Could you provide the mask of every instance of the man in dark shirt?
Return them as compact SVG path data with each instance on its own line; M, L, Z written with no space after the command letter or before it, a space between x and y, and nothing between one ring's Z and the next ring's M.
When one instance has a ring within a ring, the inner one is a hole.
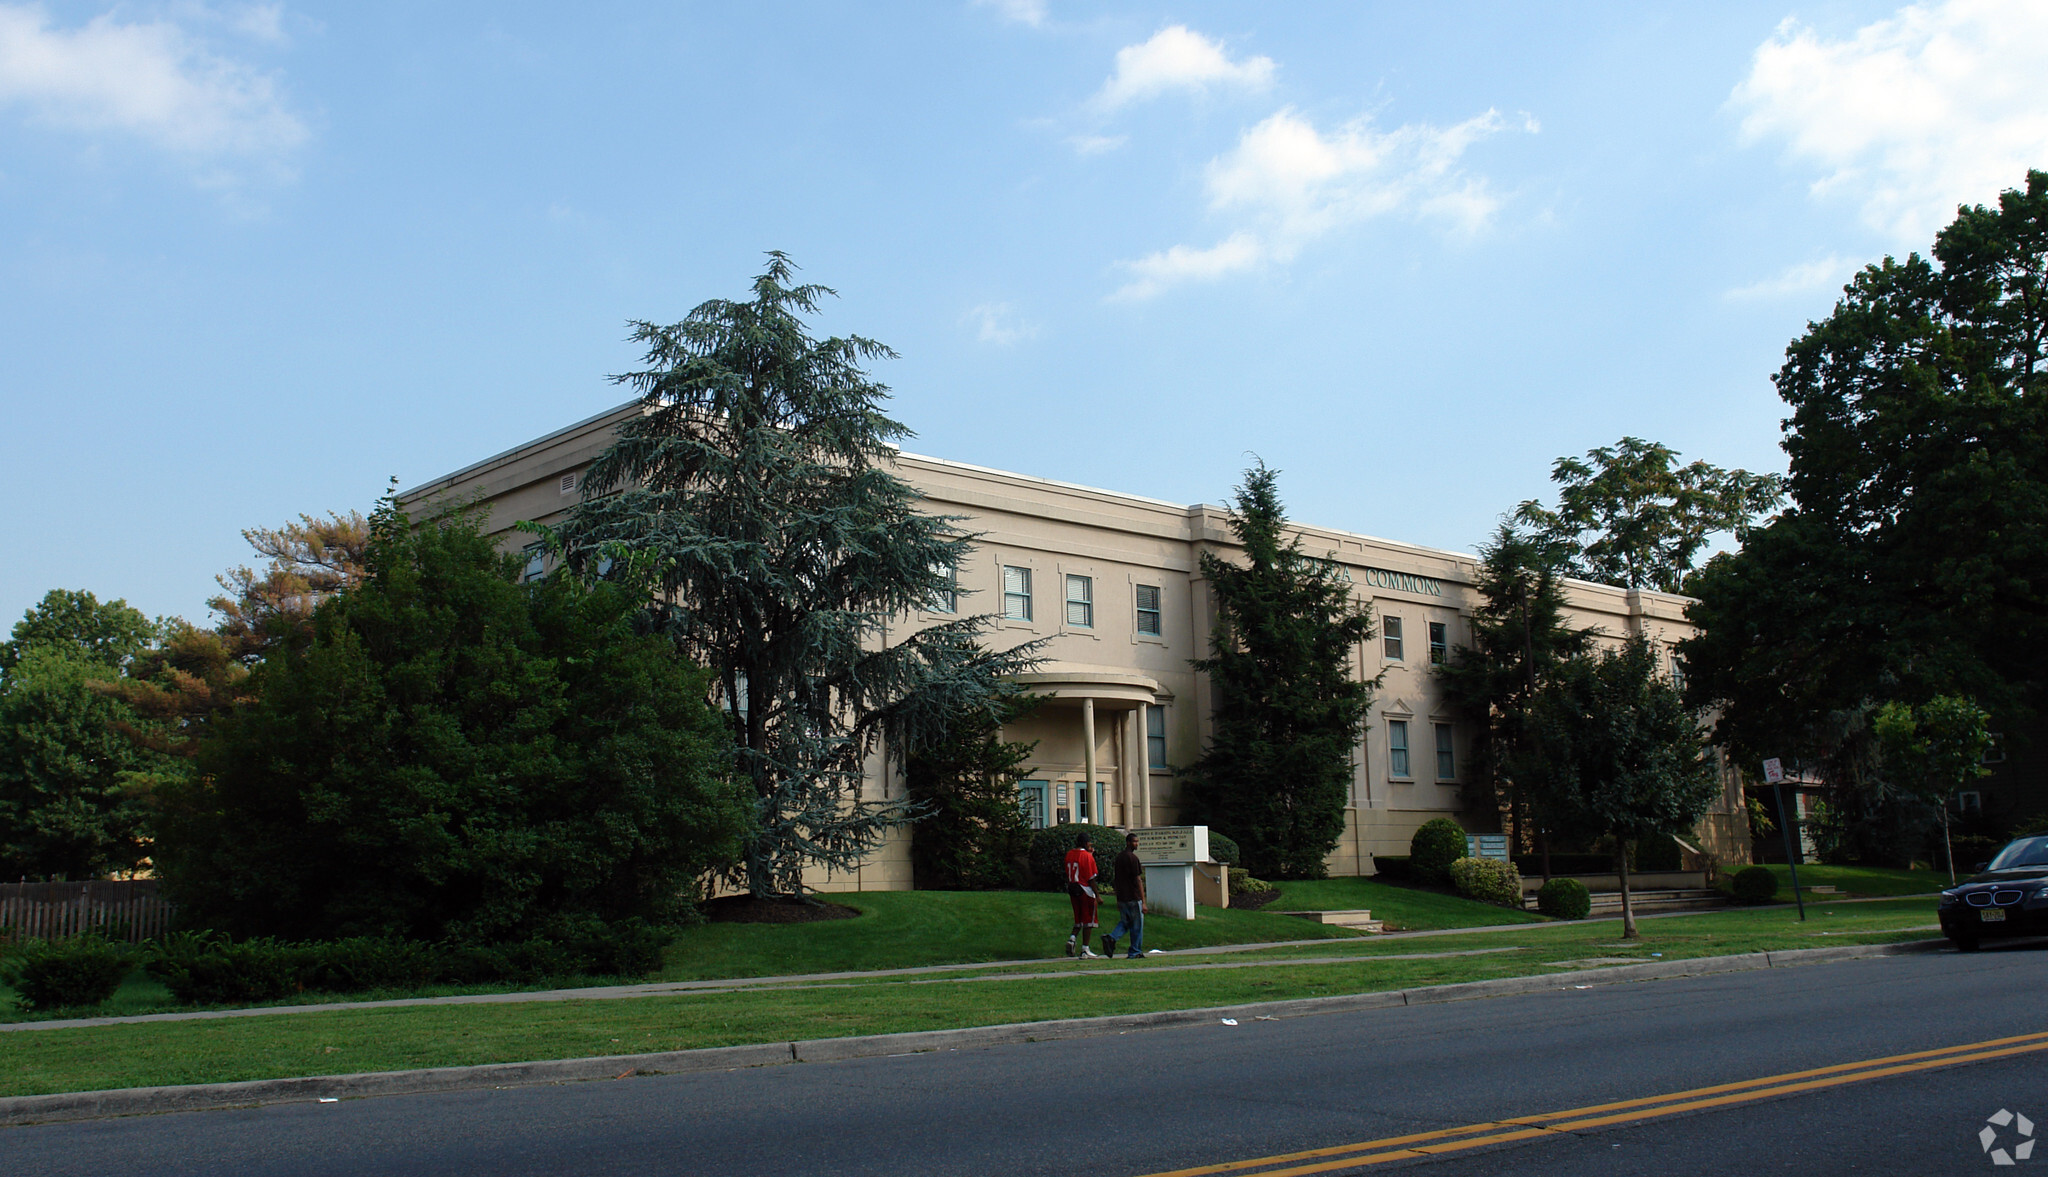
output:
M1117 940L1129 933L1128 959L1138 959L1144 955L1143 934L1145 883L1143 864L1136 853L1138 838L1136 833L1127 833L1123 852L1114 860L1113 874L1119 912L1119 923L1102 938L1104 954L1114 958Z

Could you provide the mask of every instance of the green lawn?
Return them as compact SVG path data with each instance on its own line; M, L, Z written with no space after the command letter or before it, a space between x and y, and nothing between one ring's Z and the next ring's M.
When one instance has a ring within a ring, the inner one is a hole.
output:
M1804 924L1788 909L1777 907L1644 921L1641 940L1623 945L1615 924L1553 925L1427 940L1354 938L1224 957L1164 958L1114 965L1087 961L1090 970L1114 969L1106 975L1073 975L1084 966L1062 960L997 971L1000 975L1041 974L1038 980L982 981L959 977L877 979L836 985L614 1000L340 1010L253 1018L7 1032L0 1039L0 1096L629 1053L1194 1007L1359 992L1590 967L1593 960L1663 960L1761 950L1927 938L1935 907L1928 899L1810 908ZM1391 954L1481 948L1513 949L1495 954L1415 960L1377 959ZM1347 963L1287 963L1302 956L1344 956ZM1277 962L1271 967L1235 967L1261 959Z
M1948 886L1946 871L1906 870L1876 867L1801 864L1797 870L1802 888L1818 885L1835 885L1842 895L1852 897L1882 897L1929 894ZM1778 902L1792 903L1794 898L1790 883L1790 868L1783 864L1764 864L1779 879ZM1809 902L1826 896L1816 897L1809 895Z
M1477 902L1458 896L1380 883L1367 878L1348 877L1278 883L1282 895L1264 909L1272 911L1293 910L1320 911L1368 909L1391 930L1426 930L1540 922L1544 918L1527 912Z
M685 980L802 974L1061 956L1072 923L1069 901L1062 892L1010 892L881 891L829 895L824 898L861 910L860 918L787 925L714 923L684 930L669 949L661 980ZM1201 907L1194 921L1150 915L1146 921L1146 947L1168 949L1300 939L1347 938L1359 934L1268 912ZM1115 924L1115 906L1105 902L1101 915L1105 932Z

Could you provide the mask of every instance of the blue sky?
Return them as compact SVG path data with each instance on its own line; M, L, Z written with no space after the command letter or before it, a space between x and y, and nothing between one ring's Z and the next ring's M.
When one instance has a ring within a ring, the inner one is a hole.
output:
M1254 453L1275 467L1295 518L1405 541L1469 550L1518 500L1546 494L1551 461L1636 434L1723 465L1782 470L1772 375L1784 348L1862 262L1924 247L1960 201L1987 201L2048 160L2048 6L2030 2L1599 5L961 3L693 5L0 3L0 451L15 490L0 557L0 625L58 586L201 619L214 574L249 557L239 530L372 503L390 478L416 484L619 402L605 375L632 367L626 320L675 321L705 297L740 296L772 247L842 294L818 327L874 336L902 354L878 369L922 453L1180 501L1223 501Z

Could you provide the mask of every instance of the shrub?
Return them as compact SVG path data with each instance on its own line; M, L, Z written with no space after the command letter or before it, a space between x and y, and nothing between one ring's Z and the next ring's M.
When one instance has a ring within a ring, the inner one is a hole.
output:
M289 945L267 938L235 943L219 932L187 932L170 935L151 947L146 956L144 969L168 988L177 1001L187 1004L242 1004L275 1000L300 989L298 958Z
M1553 877L1537 891L1538 909L1541 913L1558 919L1575 920L1586 918L1590 911L1591 903L1589 890L1577 879L1566 877Z
M1466 834L1455 820L1439 817L1425 822L1417 831L1411 841L1410 867L1414 880L1423 884L1441 886L1449 881L1449 866L1467 854Z
M1770 902L1776 895L1778 884L1775 874L1765 867L1752 865L1735 873L1732 882L1733 897L1739 902L1747 904L1760 904Z
M1236 867L1241 861L1241 852L1237 842L1226 835L1211 828L1208 838L1211 860Z
M1550 874L1554 875L1603 875L1615 873L1615 864L1613 854L1552 852L1549 857ZM1526 875L1539 875L1543 873L1543 858L1539 853L1514 856L1517 867Z
M1407 856L1379 855L1374 853L1372 860L1375 870L1374 878L1383 881L1394 881L1403 882L1411 880L1413 876L1411 859Z
M43 1011L62 1008L99 1006L112 996L134 964L134 954L129 946L111 941L94 931L76 937L60 940L28 940L11 948L0 962L0 978L17 992L16 1003L22 1010Z
M1033 888L1040 890L1065 890L1064 862L1066 853L1074 848L1079 834L1086 831L1093 841L1090 848L1096 859L1099 870L1105 875L1111 874L1115 855L1120 853L1124 832L1116 827L1066 822L1035 831L1030 845L1029 862Z
M1681 870L1683 866L1681 850L1676 840L1666 834L1638 840L1634 845L1631 860L1631 870L1648 872Z
M1511 863L1492 859L1461 857L1450 863L1449 874L1459 892L1471 898L1497 905L1518 908L1522 906L1521 882L1519 873Z
M1274 884L1251 876L1233 871L1229 877L1229 889L1233 896L1240 895L1262 894L1274 889Z

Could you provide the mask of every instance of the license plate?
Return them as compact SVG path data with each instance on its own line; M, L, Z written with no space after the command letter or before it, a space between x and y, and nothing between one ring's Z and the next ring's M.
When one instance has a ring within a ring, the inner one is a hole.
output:
M2007 913L2003 909L1993 908L1988 908L1980 911L1979 915L1980 921L1985 923L2005 921Z

